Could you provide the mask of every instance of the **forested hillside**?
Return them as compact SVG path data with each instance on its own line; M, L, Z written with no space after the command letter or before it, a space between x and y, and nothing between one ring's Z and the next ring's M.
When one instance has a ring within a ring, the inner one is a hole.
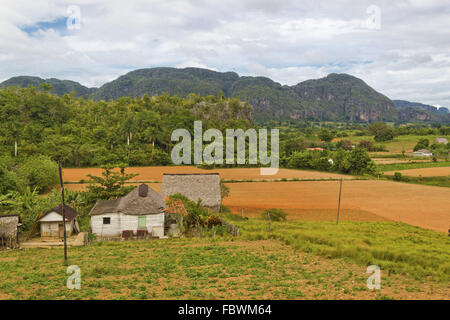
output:
M109 102L80 98L69 95L60 96L50 93L51 88L46 87L38 89L32 88L10 88L6 90L0 90L0 155L14 155L19 158L25 158L42 154L48 156L53 160L62 160L65 166L97 166L109 163L125 163L129 165L161 165L170 163L169 155L173 144L170 140L171 132L178 128L186 128L192 132L193 120L202 120L204 129L211 127L220 129L229 128L248 128L251 123L251 108L249 104L238 100L212 96L202 97L192 94L184 98L166 95L152 97L146 96L135 98L125 97Z
M75 96L79 97L92 94L97 88L89 88L84 86L77 82L69 80L61 80L53 78L47 79L43 79L38 77L22 76L16 76L18 77L13 77L1 83L0 84L0 88L7 88L13 86L19 86L23 88L26 88L30 86L38 87L45 83L51 85L52 89L52 93L60 95L65 95L63 94L74 92Z
M109 101L124 97L141 97L145 94L152 96L166 93L183 97L193 93L203 96L212 95L222 95L229 98L237 97L241 100L248 101L253 108L253 119L260 124L272 120L304 119L318 121L340 121L361 122L384 121L409 122L431 122L450 123L450 115L443 112L448 109L425 108L407 102L398 105L366 84L363 80L347 74L331 74L321 79L308 80L293 86L282 85L266 77L239 76L236 72L221 72L198 68L186 68L182 69L159 67L132 71L98 88L88 88L72 81L52 79L46 80L34 77L14 77L0 84L0 87L18 86L25 87L32 85L37 86L47 83L52 85L54 93L61 95L74 91L76 96L82 96L89 95L92 99Z

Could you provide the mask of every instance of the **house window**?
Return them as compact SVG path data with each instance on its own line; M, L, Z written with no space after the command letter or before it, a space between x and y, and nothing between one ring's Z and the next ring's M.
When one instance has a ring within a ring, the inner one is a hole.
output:
M111 218L109 217L104 217L103 219L103 223L104 225L107 224L111 224Z

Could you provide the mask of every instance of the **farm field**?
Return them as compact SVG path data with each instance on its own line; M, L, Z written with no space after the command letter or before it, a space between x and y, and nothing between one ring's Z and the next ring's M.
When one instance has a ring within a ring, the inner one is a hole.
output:
M194 238L190 239L155 240L140 242L117 242L101 243L79 248L70 248L69 263L78 265L81 270L81 290L67 290L66 285L67 274L61 258L62 249L30 249L0 253L0 299L447 299L450 293L447 282L437 282L426 277L418 279L409 275L382 271L381 290L369 290L366 286L368 275L365 266L340 258L329 258L299 251L276 240L259 240L249 241L241 239L219 240Z
M377 165L396 164L401 164L416 163L420 162L421 163L431 163L431 161L429 160L423 160L411 158L406 159L396 158L372 158L372 159Z
M442 232L447 232L450 227L450 189L379 180L344 181L341 207L343 211L340 219L355 221L382 221L389 220L405 222L409 224ZM290 181L288 182L251 182L225 183L230 189L230 196L224 199L224 205L228 206L234 213L241 214L243 209L245 214L252 217L259 216L264 209L271 208L280 208L286 210L289 214L288 218L298 220L335 220L338 198L339 183L335 181ZM160 181L163 172L205 172L193 167L147 167L145 168L130 168L128 172L140 172L139 180L147 179ZM260 178L259 169L241 168L243 169L230 169L210 170L206 172L219 172L222 179L255 179ZM279 169L278 178L290 178L319 179L341 176L330 173L296 170ZM65 179L76 181L82 179L83 175L89 172L93 174L100 174L100 169L64 169ZM85 188L87 184L66 184L67 189L80 190ZM160 192L161 183L150 183L150 187Z
M238 180L253 179L251 180L294 178L303 179L322 179L339 178L342 176L352 178L351 176L333 173L303 170L280 169L276 175L260 176L260 168L241 168L219 169L213 169L209 170L205 169L201 169L193 166L157 166L153 167L132 167L125 169L126 173L135 173L140 174L134 178L134 180L155 181L161 181L163 173L204 173L219 172L221 179L228 180ZM99 176L101 176L102 168L68 168L63 170L63 177L65 181L79 181L83 179L90 179L85 175L89 174Z
M403 174L401 175L417 177L421 176L424 177L446 176L450 176L450 167L435 167L433 168L429 168L409 169L405 170L389 171L384 173L387 175L392 175L396 172L400 172Z
M379 144L384 145L387 150L391 153L400 153L404 150L407 153L412 153L414 147L420 139L428 139L432 144L436 138L440 137L444 137L450 140L450 136L434 135L401 135L396 137L391 141L379 143ZM363 140L373 141L373 136L352 136L345 138L357 143Z
M450 227L450 189L386 181L368 180L366 181L345 181L343 185L341 206L344 210L342 216L345 220L347 210L357 210L361 212L360 217L367 213L368 221L372 221L372 214L394 221L400 221L425 228L443 232L447 232ZM227 184L230 189L230 197L224 199L224 204L229 207L235 212L240 214L240 208L248 208L252 210L266 208L278 208L290 210L291 215L290 219L300 218L303 210L327 210L330 217L335 216L338 199L339 183L335 181L305 181L303 182L267 182L233 183ZM295 209L300 209L297 217Z

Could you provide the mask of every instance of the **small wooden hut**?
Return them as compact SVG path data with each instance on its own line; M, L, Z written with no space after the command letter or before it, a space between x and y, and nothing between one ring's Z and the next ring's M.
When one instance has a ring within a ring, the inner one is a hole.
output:
M21 217L17 213L13 215L0 215L0 246L4 246L13 248L17 247L18 243L18 229L22 224Z
M40 231L41 237L58 237L62 238L64 233L63 221L62 204L59 205L51 209L46 212L37 220L40 225ZM77 224L76 217L78 216L78 212L74 209L66 205L64 207L64 212L66 220L64 225L66 229L66 235L69 236L79 231L78 222Z

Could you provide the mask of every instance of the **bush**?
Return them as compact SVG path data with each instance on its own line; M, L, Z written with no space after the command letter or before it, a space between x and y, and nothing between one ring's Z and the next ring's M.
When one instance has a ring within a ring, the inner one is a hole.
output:
M394 174L394 178L392 178L396 181L402 181L402 174L399 172L395 172Z
M279 209L271 208L273 209L268 209L264 211L261 215L262 218L264 219L268 219L269 216L270 218L270 220L273 221L285 221L287 216L287 212L286 214L283 210Z
M349 140L343 139L345 140L341 140L337 143L337 147L340 148L341 148L347 151L351 151L353 149L353 145L351 141Z
M318 136L321 141L328 142L332 141L334 137L333 133L329 130L325 128L324 128L322 129L321 129L318 135Z
M36 188L37 191L41 193L47 190L51 187L57 185L59 181L58 164L49 158L45 156L39 156L30 158L24 162L22 166L18 169L17 174L18 178L23 180L21 184L26 184L19 187L21 190L25 189L27 185L32 189Z

